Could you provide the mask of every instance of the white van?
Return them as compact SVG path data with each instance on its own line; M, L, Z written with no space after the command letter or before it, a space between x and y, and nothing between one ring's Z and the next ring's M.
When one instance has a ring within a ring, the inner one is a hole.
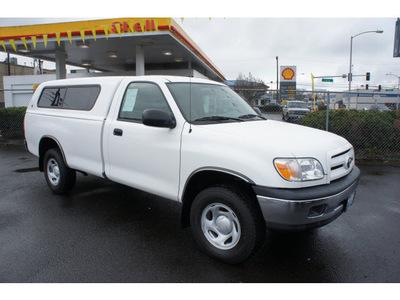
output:
M325 225L346 211L353 202L360 175L359 169L355 166L353 146L343 138L328 132L266 119L259 115L229 87L213 81L184 77L145 76L141 77L101 77L60 80L42 83L31 98L25 117L25 133L27 149L38 157L40 167L51 190L57 194L69 193L74 185L77 171L95 175L182 203L182 225L191 227L195 238L204 251L215 258L231 263L243 261L258 249L264 239L266 228L301 230Z

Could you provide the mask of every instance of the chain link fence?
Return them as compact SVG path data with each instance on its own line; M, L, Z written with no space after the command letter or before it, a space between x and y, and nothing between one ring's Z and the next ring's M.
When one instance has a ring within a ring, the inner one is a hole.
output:
M395 91L384 92L363 90L350 93L346 92L318 91L303 91L296 90L291 93L293 100L305 102L309 109L309 113L299 119L298 124L329 131L344 137L353 145L358 159L395 160L400 160L400 94ZM23 127L23 122L25 111L34 90L17 90L0 90L0 141L24 138ZM253 104L276 114L280 115L288 99L281 99L278 91L271 90ZM6 108L1 108L5 104Z
M400 160L400 95L398 90L390 90L385 92L374 90L359 90L351 93L345 92L319 91L293 91L293 98L288 101L296 100L304 102L308 105L309 111L306 115L298 120L298 124L328 131L344 137L353 145L358 159L393 160ZM280 99L279 91L270 91L269 95L263 99L266 101L262 107L271 109L274 105L279 106L281 112L284 107L288 99Z

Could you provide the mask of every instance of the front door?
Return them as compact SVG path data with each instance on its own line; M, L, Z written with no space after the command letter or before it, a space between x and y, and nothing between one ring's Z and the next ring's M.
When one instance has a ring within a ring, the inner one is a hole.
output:
M170 108L159 86L149 82L132 82L127 88L115 118L105 125L108 129L108 136L105 147L107 147L106 156L108 153L107 175L110 179L139 189L171 199L177 200L179 181L180 155L180 140L181 130L177 125L174 129L151 127L142 124L142 112L147 109L160 109L172 113Z

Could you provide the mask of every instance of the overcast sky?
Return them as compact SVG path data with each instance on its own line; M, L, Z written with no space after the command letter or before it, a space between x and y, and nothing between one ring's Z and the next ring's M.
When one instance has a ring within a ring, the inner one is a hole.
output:
M204 0L193 10L187 8L188 1L170 0L169 4L176 2L176 6L161 7L161 11L142 8L138 10L127 10L130 17L182 15L183 19L179 17L173 18L217 66L227 79L235 79L241 71L245 76L250 73L255 77L263 80L276 89L276 56L279 56L279 66L290 65L297 66L297 80L298 88L311 89L311 72L316 76L341 75L349 72L350 44L351 36L370 30L384 30L383 34L369 33L355 37L353 43L353 74L359 75L371 72L370 86L382 84L386 88L397 86L398 77L385 75L390 73L400 76L400 58L393 58L393 51L395 23L400 14L399 3L382 1L374 7L366 2L354 1L350 6L343 0L332 2L311 1L314 6L306 6L310 1L302 1L303 6L299 6L299 1L289 1L278 5L268 4L262 7L245 5L245 3L254 4L255 0L240 2L242 7L226 11L223 5L209 10L204 8L217 1ZM29 11L28 16L19 14L10 19L0 14L0 26L5 26L68 21L72 17L82 19L121 17L122 2L118 1L119 10L115 10L115 5L94 15L92 10L71 9L75 5L69 6L66 13L70 18L46 18L54 15L53 9L44 11L39 10L39 18L30 18L36 14ZM347 79L335 78L333 83L322 83L320 79L316 81L316 89L342 90L348 87ZM352 84L353 88L366 84L365 77L356 77ZM186 7L181 9L179 3L186 3ZM327 5L321 8L315 6L322 3ZM91 12L83 18L82 13ZM229 0L230 4L237 3Z
M370 30L384 30L382 34L370 33L361 35L353 39L353 74L361 75L367 72L371 72L371 86L380 84L390 86L397 85L397 77L385 75L391 73L400 76L400 58L393 58L394 34L396 18L257 18L194 19L185 18L184 20L177 20L180 25L205 52L228 79L235 79L240 71L246 75L250 72L254 76L262 79L267 83L274 81L273 87L276 88L276 56L278 56L280 66L289 65L297 66L297 76L298 88L311 88L311 72L315 76L338 75L347 74L349 70L351 36ZM346 79L335 78L333 83L322 83L320 79L315 82L321 88L344 88L349 85ZM365 77L356 77L353 82L353 86L365 84Z

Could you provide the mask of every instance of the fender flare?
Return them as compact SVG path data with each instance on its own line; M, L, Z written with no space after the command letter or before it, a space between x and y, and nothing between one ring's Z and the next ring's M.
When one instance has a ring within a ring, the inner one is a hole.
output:
M57 146L61 153L63 159L68 168L69 167L67 162L65 154L60 142L54 137L49 135L45 135L40 139L38 152L39 154L39 169L42 173L44 169L43 163L44 165L44 156L47 150L53 147L45 147L45 150L41 150L42 145L42 141L45 139L49 139L53 141Z
M248 177L238 172L228 169L219 167L209 166L205 166L207 167L202 167L195 170L189 175L185 183L185 185L182 192L181 199L186 192L187 186L193 176L201 172L206 171L212 171L219 172L231 175L236 177L251 185L255 185L255 182Z

